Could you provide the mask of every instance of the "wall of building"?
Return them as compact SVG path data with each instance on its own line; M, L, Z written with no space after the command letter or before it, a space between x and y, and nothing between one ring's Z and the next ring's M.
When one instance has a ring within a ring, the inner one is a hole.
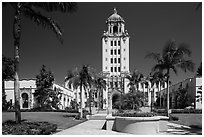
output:
M36 85L36 79L22 79L19 81L20 85L20 108L23 109L30 109L38 105L35 99L33 94L37 88ZM53 91L55 87L60 90L61 94L62 92L61 102L60 102L62 105L61 104L60 109L63 109L71 105L70 104L70 103L73 98L73 91L66 88L58 84L54 83L53 86ZM5 88L6 100L12 102L13 105L15 100L14 97L14 81L10 80L11 81L5 81Z

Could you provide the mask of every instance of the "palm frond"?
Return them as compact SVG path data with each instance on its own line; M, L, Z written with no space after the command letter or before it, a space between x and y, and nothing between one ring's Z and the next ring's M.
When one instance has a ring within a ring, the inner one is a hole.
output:
M190 58L191 54L191 50L189 49L189 45L184 43L180 44L180 45L177 50L177 53L182 55L186 55L185 54L189 56Z
M176 49L176 41L174 40L170 40L168 41L167 41L163 49L162 56L165 56L169 54L170 53L174 52Z
M194 67L196 65L191 61L193 60L181 60L181 61L178 65L177 63L177 67L180 67L185 73L187 70L193 72L194 71Z
M161 55L159 53L155 53L151 52L153 53L149 53L144 57L147 58L151 58L157 61L160 61L161 59Z
M77 11L77 9L78 7L76 2L30 2L29 4L37 8L40 8L48 12L60 11L61 12L71 12L69 13Z
M42 25L43 27L47 27L53 31L54 31L54 32L57 36L57 38L61 41L59 42L63 43L62 32L61 28L59 26L55 21L48 17L43 16L40 12L36 12L32 9L30 7L24 6L22 8L23 12L22 13L27 17L28 17L39 25Z

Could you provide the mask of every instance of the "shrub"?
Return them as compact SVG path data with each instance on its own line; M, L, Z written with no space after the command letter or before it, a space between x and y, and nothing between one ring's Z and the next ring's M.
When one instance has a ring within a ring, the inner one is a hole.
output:
M128 112L124 113L118 113L120 112L116 113L118 112L114 113L113 112L113 116L127 117L150 117L157 116L157 114L156 113L148 112L141 112L127 113Z
M178 113L183 114L187 113L187 114L191 113L198 114L202 114L202 109L171 109L171 113L174 114L180 114ZM166 112L166 110L164 109L155 109L152 111L160 115L163 114L167 113Z
M54 133L52 132L56 132L57 126L56 124L52 124L47 122L34 122L22 121L21 124L17 124L13 121L7 121L2 124L2 134L5 135L9 134L16 135L48 135Z
M172 116L170 114L169 120L172 121L178 121L180 119L178 117Z

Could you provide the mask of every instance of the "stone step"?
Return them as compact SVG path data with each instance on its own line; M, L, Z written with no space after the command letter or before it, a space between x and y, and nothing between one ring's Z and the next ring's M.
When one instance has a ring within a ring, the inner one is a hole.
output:
M89 120L105 120L106 118L106 114L94 114L96 115L91 115L89 116Z

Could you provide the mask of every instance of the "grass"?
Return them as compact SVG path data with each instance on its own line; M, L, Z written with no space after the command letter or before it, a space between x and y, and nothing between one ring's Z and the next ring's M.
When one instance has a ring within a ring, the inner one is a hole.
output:
M61 130L69 128L81 123L85 121L86 120L74 120L73 117L67 117L67 115L73 115L73 113L57 112L22 112L21 114L22 120L25 120L33 122L47 122L55 124L57 124L58 131ZM2 112L2 123L9 120L15 120L15 113L13 112Z
M188 126L193 127L202 128L202 114L171 114L172 116L180 118L179 119L178 121L174 121L174 123L175 123Z

